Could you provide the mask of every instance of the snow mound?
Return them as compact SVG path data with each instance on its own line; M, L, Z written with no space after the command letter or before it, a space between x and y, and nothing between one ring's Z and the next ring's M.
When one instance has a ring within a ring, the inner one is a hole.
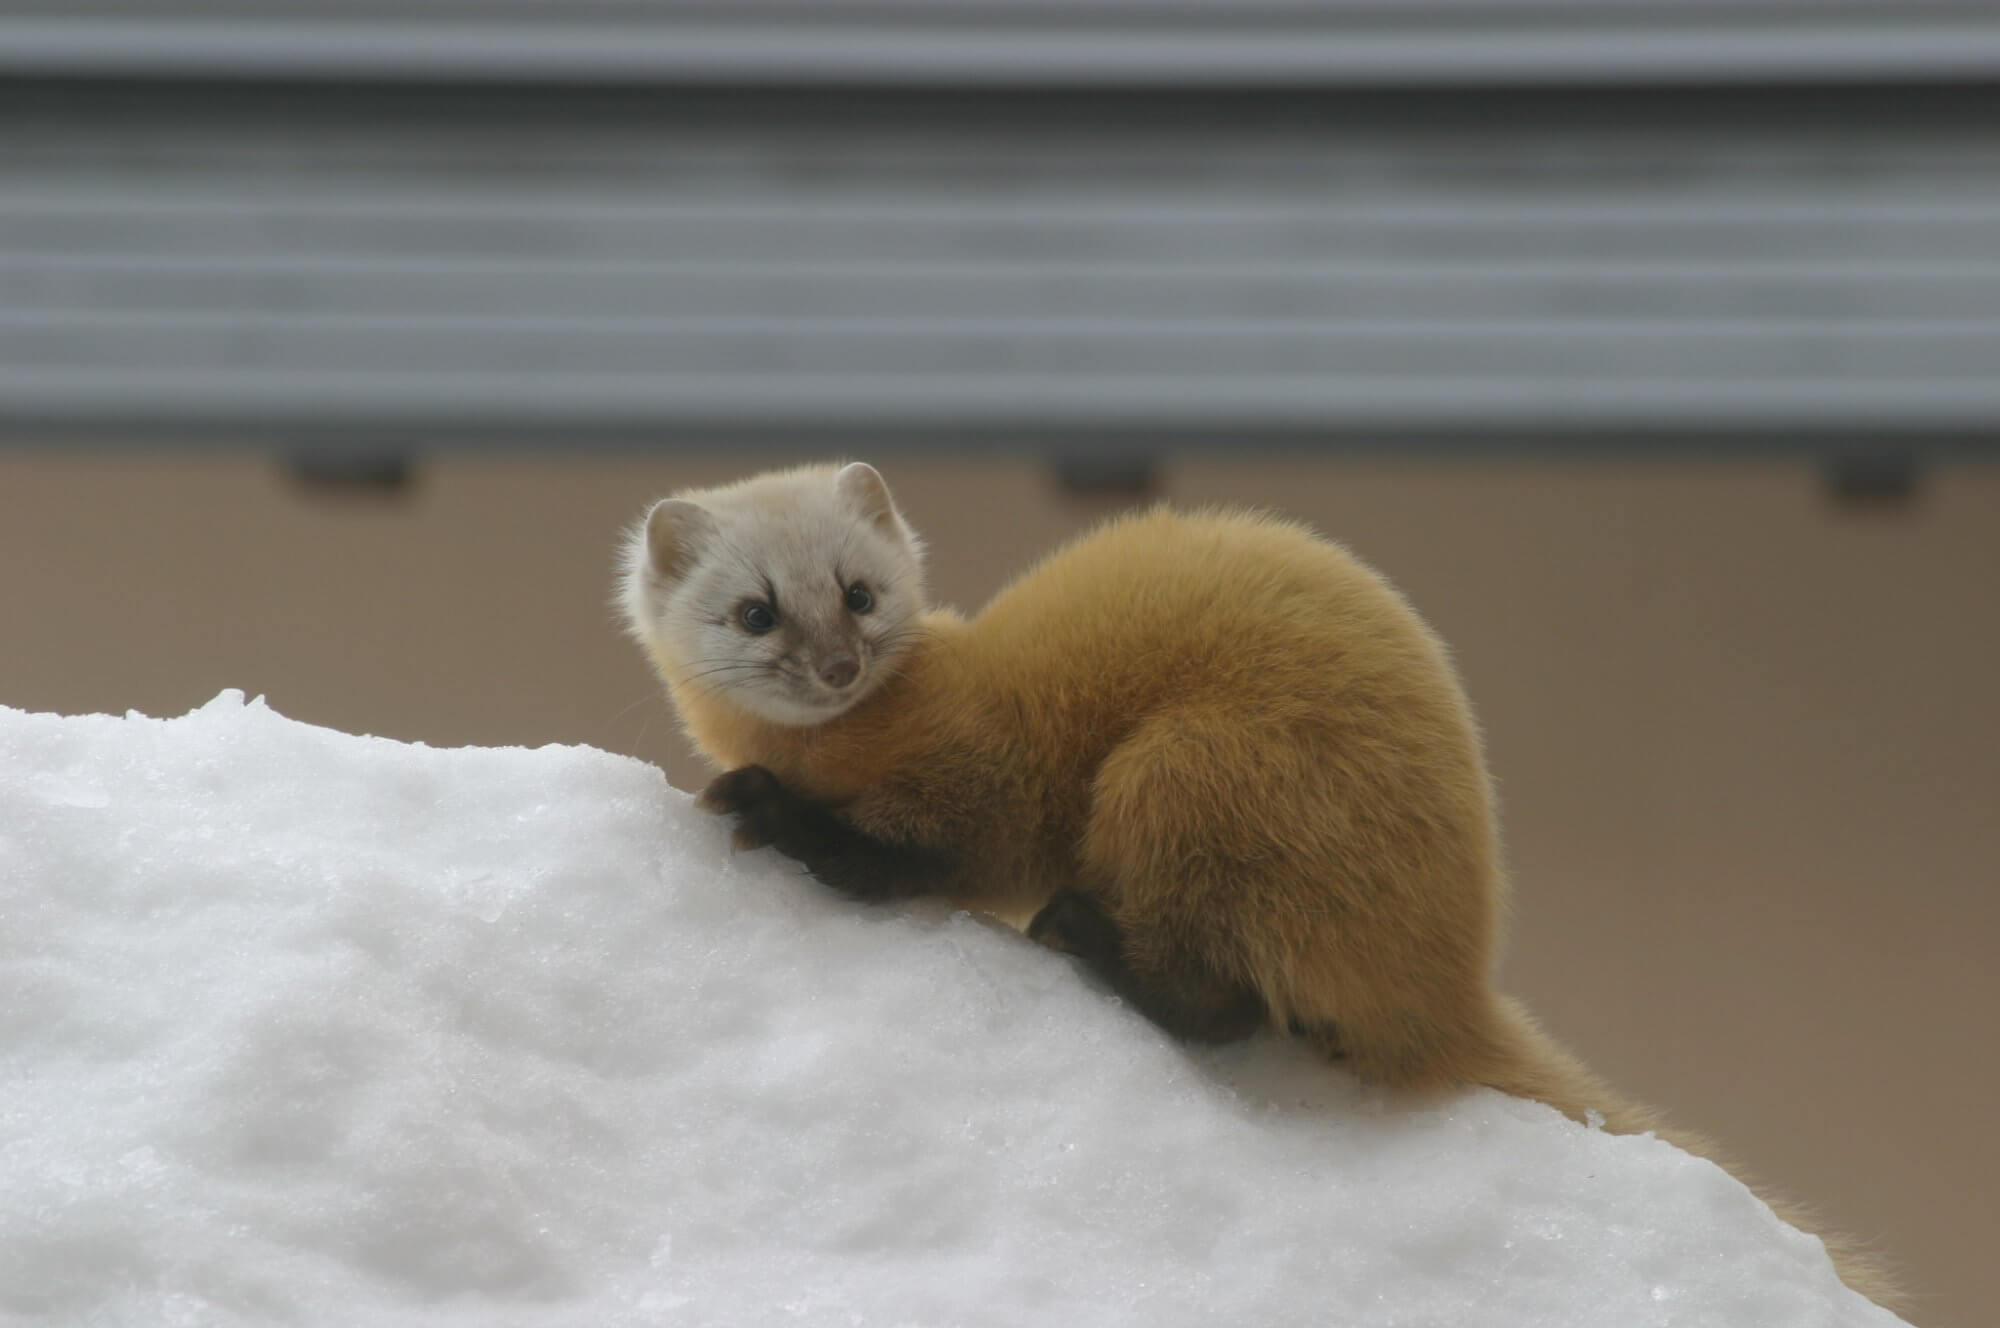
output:
M229 692L183 719L44 716L0 709L0 1318L67 1325L1406 1325L1866 1325L1897 1321L1839 1285L1822 1251L1715 1167L1648 1138L1614 1138L1488 1091L1421 1106L1388 1102L1278 1040L1191 1055L1017 934L946 909L868 910L835 900L774 854L730 855L725 830L640 762L584 748L436 750L310 728Z

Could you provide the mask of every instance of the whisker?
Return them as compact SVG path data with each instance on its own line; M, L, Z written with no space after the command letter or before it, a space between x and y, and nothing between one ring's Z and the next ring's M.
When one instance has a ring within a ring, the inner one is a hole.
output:
M758 675L732 670L711 670L679 679L677 684L686 687L712 688L727 687L742 687L754 684L758 679Z
M650 701L654 701L662 699L657 689L650 689L633 702L626 705L605 720L604 724L607 728L621 721L634 710Z
M756 671L769 667L762 662L750 661L732 661L711 664L689 670L684 676L693 677L716 673L734 671Z
M650 689L635 701L622 707L602 721L601 732L608 736L615 734L622 721L635 710L652 702L665 703L665 697L656 689ZM631 743L635 748L642 744L658 711L648 711Z

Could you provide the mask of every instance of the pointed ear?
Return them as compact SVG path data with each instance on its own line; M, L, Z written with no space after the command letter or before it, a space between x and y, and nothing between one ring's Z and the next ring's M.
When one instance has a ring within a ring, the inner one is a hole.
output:
M659 501L649 510L645 523L645 537L649 564L653 573L664 582L673 583L683 578L692 567L707 539L715 530L714 518L705 509L690 501L670 498Z
M915 536L896 510L886 482L871 465L855 461L843 467L836 476L836 490L855 512L875 526L884 534L906 545L915 546Z

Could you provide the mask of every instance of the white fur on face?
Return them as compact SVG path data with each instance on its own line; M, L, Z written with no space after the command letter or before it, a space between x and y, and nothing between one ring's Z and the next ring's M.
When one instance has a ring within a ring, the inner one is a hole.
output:
M925 605L920 542L887 501L887 491L871 468L810 468L758 476L731 486L682 494L653 510L667 526L664 552L642 523L627 542L623 606L628 624L671 685L723 698L773 723L804 726L824 722L852 707L892 674L896 661L915 638ZM764 633L751 632L742 619L745 605L767 605L777 625ZM857 676L845 686L832 686L821 670L842 659L853 659ZM851 610L848 594L859 584L873 601L866 613Z

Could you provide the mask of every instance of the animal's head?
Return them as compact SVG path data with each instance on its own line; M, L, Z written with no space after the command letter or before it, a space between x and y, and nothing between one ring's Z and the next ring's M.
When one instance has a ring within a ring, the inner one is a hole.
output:
M805 726L825 722L852 707L892 674L897 660L915 639L925 604L921 542L897 510L885 481L870 465L858 463L769 473L724 487L682 493L655 503L628 539L623 604L628 624L676 695L720 697L774 724Z

